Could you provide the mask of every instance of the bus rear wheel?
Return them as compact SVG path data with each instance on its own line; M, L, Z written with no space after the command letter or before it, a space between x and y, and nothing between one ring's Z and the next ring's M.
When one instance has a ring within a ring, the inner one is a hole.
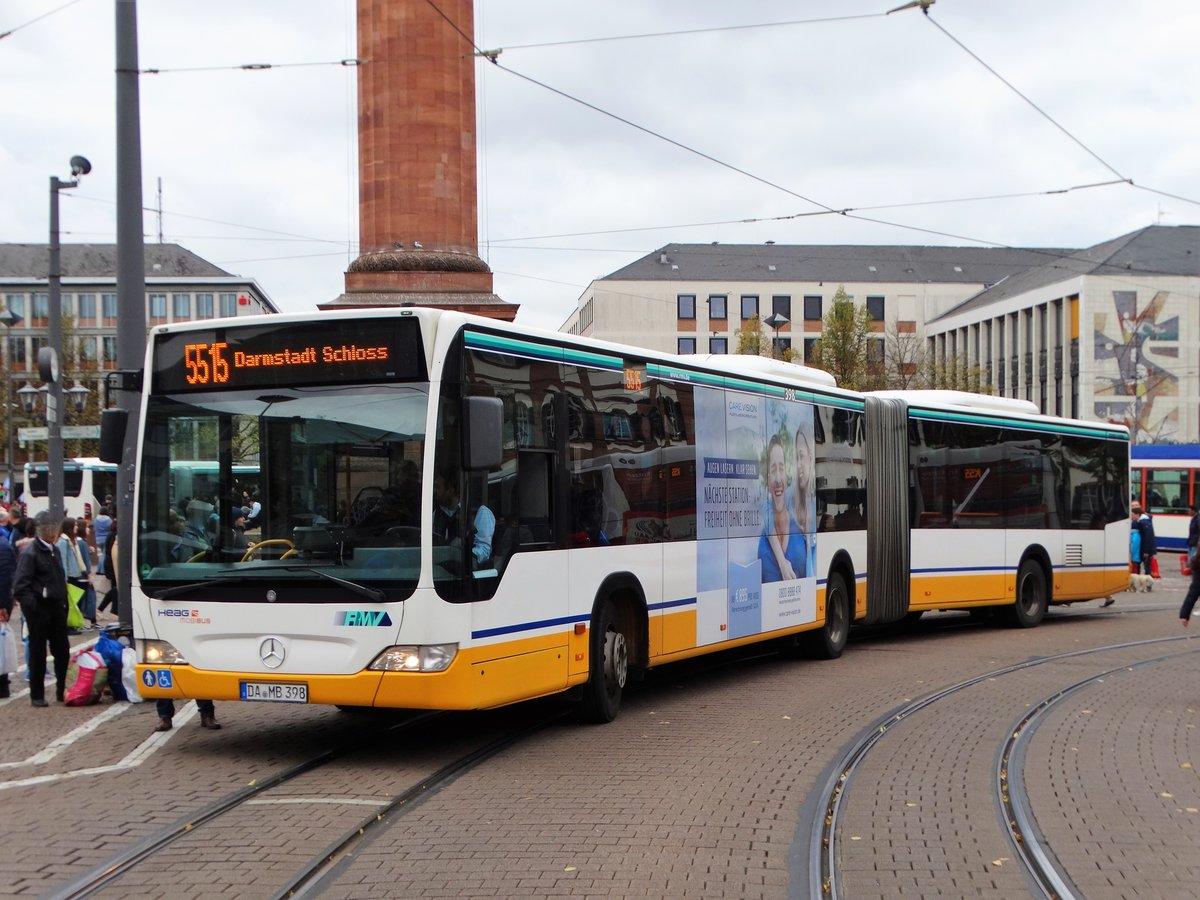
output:
M588 681L584 686L581 711L582 718L586 721L597 723L605 723L613 721L619 712L623 690L627 682L629 673L629 644L627 635L622 631L617 621L614 606L611 601L604 601L593 620L590 638L590 672Z
M1014 606L1009 609L1007 617L1010 625L1021 628L1029 628L1037 626L1044 618L1048 605L1045 573L1040 565L1032 559L1026 559L1021 564L1018 570L1016 585L1016 600Z
M850 628L850 598L844 579L840 573L835 572L830 574L826 587L825 612L826 616L825 623L822 628L799 635L798 647L805 656L817 659L836 659L841 655L846 645Z

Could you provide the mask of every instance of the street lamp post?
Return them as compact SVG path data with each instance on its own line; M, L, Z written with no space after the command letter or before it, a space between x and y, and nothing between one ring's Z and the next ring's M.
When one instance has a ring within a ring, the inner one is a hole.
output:
M11 505L15 498L14 494L15 482L14 465L15 447L14 442L13 415L12 352L10 346L8 356L8 366L5 375L6 385L5 394L6 400L7 444L8 500ZM22 317L6 307L0 314L0 324L5 325L8 331L22 321Z
M780 313L776 312L764 320L765 324L772 328L774 333L771 358L778 358L779 350L779 342L778 333L780 328L784 325L788 324L790 320L785 316Z
M59 241L59 190L77 187L79 177L92 171L90 162L82 156L74 156L70 158L71 179L64 181L55 176L50 176L50 214L48 291L49 317L48 353L39 352L39 368L42 379L49 387L46 402L46 415L48 431L48 491L49 511L56 521L61 521L64 515L63 440L61 430L63 391L60 368L62 359L61 253Z

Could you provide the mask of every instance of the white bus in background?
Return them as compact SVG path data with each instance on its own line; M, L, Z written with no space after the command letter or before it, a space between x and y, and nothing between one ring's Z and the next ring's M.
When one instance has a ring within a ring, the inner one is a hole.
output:
M115 495L117 466L94 458L73 458L64 460L63 471L64 512L67 517L93 519L106 497ZM24 467L24 495L26 515L31 517L44 510L49 510L48 484L49 480L49 462L27 462Z

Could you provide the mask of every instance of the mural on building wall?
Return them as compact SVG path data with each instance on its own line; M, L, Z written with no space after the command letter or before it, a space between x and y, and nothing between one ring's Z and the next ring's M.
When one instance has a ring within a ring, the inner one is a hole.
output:
M1139 311L1137 291L1112 291L1112 311L1104 310L1094 314L1094 414L1096 418L1127 424L1137 442L1177 441L1181 439L1178 378L1171 370L1177 371L1180 352L1180 320L1168 291L1158 291Z

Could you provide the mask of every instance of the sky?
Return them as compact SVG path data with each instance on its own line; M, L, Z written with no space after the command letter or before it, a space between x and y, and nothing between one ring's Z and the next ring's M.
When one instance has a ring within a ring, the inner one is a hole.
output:
M480 254L495 272L495 292L521 307L517 323L557 330L591 282L669 243L898 244L1085 247L1151 224L1200 224L1200 5L1193 0L936 0L927 17L915 8L885 14L903 0L641 0L476 0L476 45L501 55L477 62ZM356 74L340 62L356 56L353 0L141 0L137 3L140 68L140 105L146 242L177 242L229 272L253 278L283 312L304 312L343 293L345 268L357 255ZM114 0L5 0L0 5L0 92L0 242L46 243L50 176L68 177L70 156L84 154L94 170L60 197L63 243L116 241Z

